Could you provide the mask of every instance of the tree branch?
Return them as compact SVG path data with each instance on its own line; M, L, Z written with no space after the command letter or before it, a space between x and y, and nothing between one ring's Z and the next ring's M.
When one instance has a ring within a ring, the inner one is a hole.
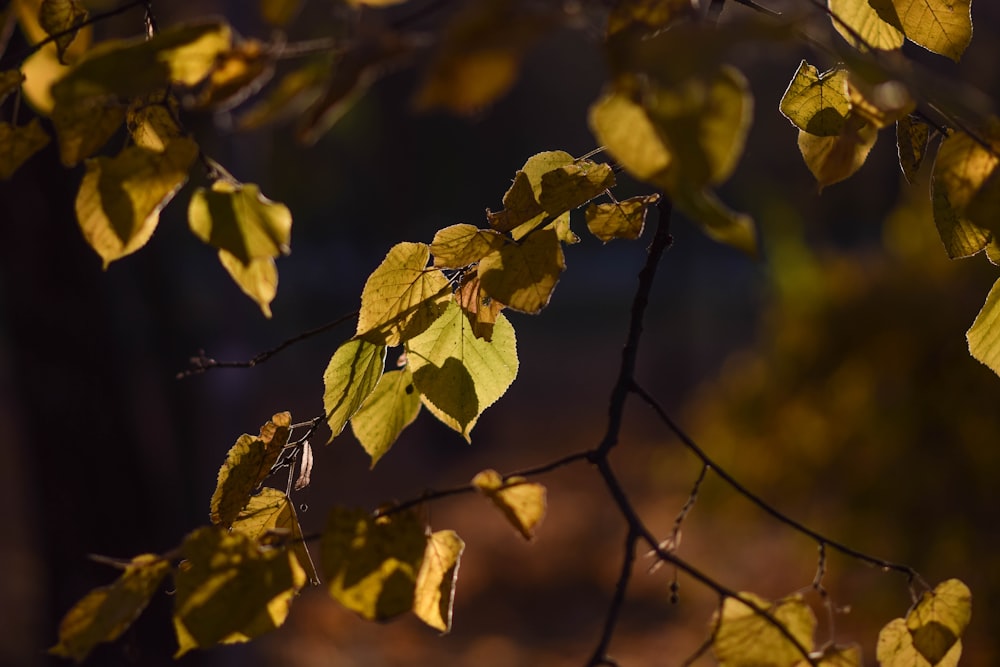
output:
M633 526L629 526L625 541L622 568L608 612L600 640L586 667L614 666L618 664L610 658L607 653L624 601L627 588L634 565L636 547L639 537Z
M124 4L101 13L91 15L86 19L71 27L52 34L40 41L20 51L14 58L16 62L20 63L47 45L64 36L72 34L84 27L126 12L136 7L147 7L146 0L133 0Z

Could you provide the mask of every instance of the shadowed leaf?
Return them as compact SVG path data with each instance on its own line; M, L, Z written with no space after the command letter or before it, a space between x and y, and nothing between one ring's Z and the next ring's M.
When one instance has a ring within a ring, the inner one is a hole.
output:
M33 118L28 124L21 126L14 126L5 122L0 122L0 179L5 180L10 178L29 158L47 145L49 141L49 137L42 127L38 118Z
M780 112L799 129L817 136L836 136L840 134L850 109L850 101L847 94L847 75L844 70L836 69L821 73L813 66L803 60L785 92L779 105Z
M499 509L515 529L528 541L534 537L535 530L544 518L546 510L546 488L540 484L527 482L524 477L512 477L505 479L494 470L488 469L477 474L472 481L473 485Z
M260 0L260 9L262 18L271 25L280 27L290 23L293 18L297 15L301 8L304 0Z
M1000 162L998 158L964 132L954 132L943 140L938 149L933 166L931 183L934 220L949 257L955 258L973 255L981 250L989 243L991 228L983 228L968 218L966 209Z
M245 265L255 260L272 258L288 253L292 221L291 213L283 204L271 201L262 195L257 184L236 184L218 179L212 185L211 191L200 187L192 196L188 211L189 226L194 234L204 242L230 254Z
M544 229L526 236L519 244L507 244L483 258L479 263L478 272L482 289L486 294L513 309L532 314L540 312L548 303L565 266L562 249L557 233L550 229Z
M505 306L500 302L486 295L481 288L481 282L477 274L468 274L463 279L455 295L456 302L469 319L474 335L478 338L482 338L488 342L492 340L493 329L499 314Z
M223 267L241 290L258 304L264 316L269 319L272 315L270 304L277 294L278 275L274 259L270 257L252 260L248 264L244 264L240 259L225 250L218 250L218 259Z
M0 72L0 104L2 104L10 94L18 90L25 79L24 75L19 70L13 69Z
M971 0L891 0L900 19L903 31L908 39L931 51L945 56L957 62L972 40Z
M61 162L64 166L71 167L95 153L104 146L119 129L126 118L126 109L118 105L91 104L67 105L59 104L53 108L51 118L59 145Z
M218 55L215 66L198 96L194 106L201 108L211 108L217 111L222 111L239 105L259 90L273 76L273 62L257 40L248 40L239 44L231 50Z
M56 38L57 55L60 62L65 64L64 57L66 50L76 37L76 31L64 32L77 27L87 19L88 14L85 8L75 0L43 0L40 7L38 17L40 26L51 36L60 33L65 33Z
M255 129L294 116L316 102L322 94L323 84L330 75L331 63L323 57L284 75L271 90L264 94L247 109L239 114L236 120L236 127L242 130Z
M433 533L428 537L423 559L416 581L413 610L414 614L428 625L444 633L449 632L451 628L454 597L460 559L465 546L464 542L453 530L444 530Z
M310 582L318 581L312 558L304 541L301 529L293 504L282 491L268 487L263 487L258 494L251 497L249 501L232 524L232 531L242 533L259 542L265 542L273 536L278 544L288 544Z
M659 201L659 195L649 195L627 199L619 202L595 204L590 204L586 210L585 214L588 230L604 243L617 238L634 240L641 236L648 208Z
M926 152L931 128L925 123L910 116L905 116L896 122L897 150L901 169L908 183L913 184Z
M746 604L730 597L725 599L721 611L716 613L712 623L717 626L712 645L712 650L721 667L748 667L749 665L775 667L794 665L805 658L793 643L772 624ZM798 594L772 603L751 593L742 592L738 595L757 609L770 612L807 651L812 649L816 620L810 608Z
M414 385L412 374L407 366L402 369L385 372L373 391L355 414L351 418L351 427L354 435L371 458L372 467L386 454L398 438L401 432L416 419L421 406L420 395Z
M537 199L545 211L551 216L556 216L579 207L615 185L615 177L610 165L596 163L589 161L580 161L569 165L559 167L546 172L541 177L541 191Z
M868 46L882 50L891 50L898 49L904 44L904 37L900 21L893 4L897 0L829 0L828 4L829 8L837 18L831 18L832 25L847 42L856 48L862 49ZM864 43L859 43L858 36Z
M323 377L324 381L324 405L327 421L331 431L331 440L340 434L346 424L375 389L383 373L386 349L384 345L379 345L355 338L343 343L331 358Z
M863 166L878 137L877 130L863 119L852 114L848 116L837 136L816 136L800 130L798 138L798 147L808 168L816 179L820 189L849 178Z
M914 644L914 637L907 627L906 621L901 618L896 618L879 631L876 654L880 667L957 667L962 651L962 645L960 640L954 642L946 654L936 662L929 662L917 649Z
M437 231L429 250L434 258L434 267L457 269L476 262L490 252L499 248L504 244L504 238L495 231L478 229L474 225L464 224L456 224Z

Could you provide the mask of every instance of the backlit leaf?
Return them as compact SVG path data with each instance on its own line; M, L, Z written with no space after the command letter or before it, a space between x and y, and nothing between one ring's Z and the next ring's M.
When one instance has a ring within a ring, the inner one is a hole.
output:
M451 626L455 588L461 556L465 546L464 542L453 530L441 530L433 533L428 537L423 559L416 581L413 609L414 614L428 625L444 633L450 632Z
M2 104L10 94L18 90L25 78L21 71L12 68L12 70L0 71L0 104Z
M853 113L864 119L878 129L888 127L915 110L917 104L910 92L904 84L896 80L887 80L874 83L853 75L848 78L848 93Z
M170 110L166 107L167 103L176 106L173 100L162 102L141 102L133 104L128 111L126 118L126 124L130 135L135 144L143 148L161 153L172 140L183 134Z
M266 318L271 318L272 314L270 304L277 294L278 275L274 260L270 257L252 260L249 264L245 264L238 258L225 250L218 250L218 257L221 264L241 290L256 302Z
M477 474L472 481L473 485L499 509L515 529L528 541L534 537L535 530L543 519L546 511L546 488L540 484L527 482L524 477L510 477L505 479L494 470L488 469Z
M251 95L259 90L273 74L273 63L262 47L261 43L255 40L248 40L239 44L231 50L218 55L215 66L198 96L194 106L202 108L212 108L217 111L229 109L243 102Z
M312 558L304 541L300 525L295 512L294 505L282 491L265 486L259 493L251 497L249 501L232 524L232 531L242 533L259 542L267 542L270 536L274 536L279 544L288 544L299 564L305 572L309 581L317 582L318 580Z
M839 136L851 107L847 92L847 73L840 68L821 73L813 66L803 60L785 92L779 105L780 112L801 130L817 136Z
M754 258L757 254L757 235L752 218L748 215L730 210L709 190L682 189L671 198L674 206L699 226L706 235L717 241L731 246Z
M991 229L984 229L967 218L966 209L976 194L994 171L1000 161L997 157L964 132L956 131L944 139L938 149L933 167L931 185L935 224L950 258L969 256L980 251L989 243Z
M456 302L468 318L475 336L484 339L488 342L492 340L492 336L497 317L504 307L502 303L490 297L482 291L480 277L477 273L465 275L455 295Z
M971 355L1000 376L1000 280L991 289L983 306L966 335Z
M960 640L954 642L946 654L939 660L933 663L928 661L914 646L914 638L908 628L905 620L901 618L896 618L879 631L876 655L880 667L957 667L962 651L962 644Z
M491 342L477 337L468 319L457 304L451 302L442 316L422 334L406 343L407 362L424 405L440 420L470 441L470 433L482 413L504 394L517 375L518 362L514 329L502 314L497 316Z
M608 34L612 35L634 25L640 25L648 29L657 30L665 28L677 18L691 15L695 12L691 0L623 0L614 4L608 17Z
M902 27L894 5L897 0L828 0L829 9L837 18L831 18L832 25L847 42L856 48L870 47L883 50L899 49L905 43ZM862 43L856 38L861 37Z
M232 524L247 505L253 493L269 474L272 467L289 438L291 419L289 412L282 412L274 415L261 429L257 437L246 434L241 435L227 454L226 460L219 471L216 488L211 499L210 516L212 522L227 528Z
M266 199L255 184L235 184L229 181L217 180L212 185L211 191L199 187L192 196L188 211L188 220L192 232L205 243L226 251L246 265L255 260L271 258L288 253L292 221L291 213L283 204Z
M188 535L181 547L182 561L175 574L174 625L179 647L174 657L179 657L191 649L207 647L217 643L235 643L247 641L281 626L287 617L292 600L306 582L306 574L293 553L284 548L262 547L254 540L239 532L230 533L218 527L203 527Z
M292 116L303 111L318 100L322 92L322 84L329 78L331 66L327 59L321 59L285 74L272 89L239 115L236 121L236 127L241 130L254 129Z
M437 232L430 247L430 251L434 258L434 266L441 268L460 268L478 261L484 256L490 252L501 247L504 243L504 237L492 230L482 230L468 224L457 224L442 229Z
M926 154L930 131L929 125L910 116L905 116L896 122L897 150L901 169L908 183L914 183L918 171Z
M548 303L565 266L565 262L560 242L556 232L550 229L543 229L527 236L517 244L507 244L483 258L477 267L482 289L491 297L516 310L534 314L542 310Z
M816 620L810 608L798 594L773 603L750 593L739 593L740 598L751 604L752 608L732 597L726 598L721 609L721 619L717 611L712 624L717 626L712 645L712 650L721 667L785 667L799 663L804 657L797 647L782 633L754 609L768 611L807 651L812 649Z
M599 99L590 109L590 126L600 144L604 145L622 166L638 179L656 184L665 180L664 175L672 162L671 153L641 105L620 92L612 92Z
M75 205L78 222L88 243L102 258L105 268L113 261L138 250L149 240L157 225L160 211L187 180L188 171L198 156L198 146L192 141L185 138L178 138L170 143L163 152L155 152L132 145L113 158L101 157L86 160L86 171L77 196Z
M340 434L350 418L354 415L376 387L383 373L386 347L356 338L346 342L339 347L331 358L323 377L324 381L324 407L328 424L331 430L331 440Z
M260 0L260 7L261 15L265 21L274 26L283 27L290 22L298 13L303 3L303 0Z
M50 36L76 28L87 19L88 14L85 8L75 0L43 0L39 10L39 24ZM76 31L63 33L55 41L59 61L65 64L64 55L66 50L76 37Z
M395 245L367 280L363 289L356 334L370 341L391 346L397 345L425 330L440 315L451 298L448 280L439 269L426 267L430 257L430 249L426 244L406 242Z
M145 608L167 574L171 571L170 561L155 555L146 554L135 557L126 567L122 575L112 584L93 590L73 606L62 619L59 629L59 642L48 651L54 655L82 662L97 644L115 640L132 624Z
M846 179L855 173L862 167L877 139L878 134L876 129L864 120L852 114L849 115L837 136L816 136L800 130L798 140L798 146L807 166L817 180L820 190L830 185Z
M508 232L521 225L530 221L539 220L544 216L544 211L538 202L528 177L523 171L518 171L512 184L503 197L504 209L496 213L488 211L487 216L490 226L500 232Z
M421 407L420 395L414 385L412 375L408 366L400 370L389 371L384 374L374 390L351 419L352 432L371 458L372 468L388 452L403 430L415 420Z
M27 125L15 126L5 122L0 122L0 180L9 179L29 158L47 145L49 141L49 136L42 127L38 118L33 118Z
M938 585L933 591L925 592L915 608L907 614L906 625L913 639L913 646L931 665L939 664L958 641L971 620L971 593L968 587L958 579L950 579Z
M605 243L615 238L628 239L638 239L642 233L648 208L660 200L659 195L648 195L610 203L590 204L586 210L585 215L588 228L592 234Z
M957 62L971 41L972 35L971 0L891 0L900 19L903 31L908 39L931 51L948 57Z
M126 111L123 106L111 104L84 104L73 105L58 104L53 108L51 118L59 145L61 163L70 168L100 150L120 128L126 117Z
M551 216L556 216L579 207L615 185L615 178L611 165L584 160L545 172L541 177L541 191L537 199L545 211Z
M423 526L414 512L403 512L376 519L361 509L334 508L331 512L321 539L322 567L330 595L344 606L366 619L384 621L411 610L414 604L414 594L417 578L424 556L427 540Z

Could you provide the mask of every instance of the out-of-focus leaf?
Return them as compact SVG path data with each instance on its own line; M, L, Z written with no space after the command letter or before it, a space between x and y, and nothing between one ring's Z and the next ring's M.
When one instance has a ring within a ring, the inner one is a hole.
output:
M324 381L324 406L328 424L331 430L331 440L339 434L350 419L375 389L383 373L386 349L384 345L375 344L359 338L354 338L341 345L331 358L323 377Z
M721 612L717 612L712 622L717 629L713 637L712 652L722 667L745 667L750 665L771 666L794 665L805 658L797 647L777 628L752 608L732 597L725 599ZM816 620L810 608L798 594L773 603L750 593L743 592L738 596L757 609L769 612L808 651L812 649Z
M852 111L878 129L887 127L906 117L916 109L916 103L911 93L903 83L895 80L888 80L874 83L857 76L848 76L848 92Z
M604 243L617 238L634 240L640 237L643 231L646 214L650 206L656 204L660 199L659 195L653 195L635 197L618 202L595 204L590 204L586 210L585 214L588 230Z
M273 26L282 27L288 24L299 12L304 0L260 0L260 10L262 18L267 22Z
M254 540L240 532L229 532L217 527L203 527L188 535L180 549L184 559L175 574L174 625L179 647L174 657L179 657L194 648L204 648L217 643L232 643L245 642L281 626L287 617L292 600L306 582L306 574L293 553L285 548L262 547Z
M21 71L15 69L0 72L0 104L2 104L10 94L19 89L25 78Z
M237 128L242 130L255 129L292 116L303 111L317 100L322 93L323 83L330 77L331 65L325 58L311 63L285 74L271 90L238 116L236 123Z
M217 180L212 185L211 191L200 187L193 195L188 210L189 225L193 233L205 243L226 251L246 265L255 260L277 257L288 253L292 221L291 213L283 204L269 200L262 195L258 186L254 184L235 184L229 181Z
M845 121L838 136L818 136L799 130L798 147L807 166L816 179L820 189L849 178L862 167L877 139L878 133L876 129L861 117L851 114Z
M375 388L351 419L352 432L370 457L372 467L386 454L398 438L401 432L416 419L421 406L420 395L414 385L412 375L408 367L386 372Z
M49 36L61 33L55 40L58 60L65 65L64 55L66 50L76 37L75 29L89 17L86 10L77 0L43 0L39 9L38 19L40 25ZM72 29L72 32L64 32Z
M656 184L664 181L666 172L672 161L671 153L641 105L622 92L614 91L601 98L590 108L590 126L597 139L632 175L641 180Z
M170 562L156 555L146 554L135 557L127 566L122 575L112 584L93 590L73 606L62 619L59 629L59 642L48 651L54 655L82 662L98 643L114 641L132 624L145 608L165 577L171 571Z
M691 0L623 0L614 4L608 18L608 34L612 35L632 26L638 25L651 30L658 30L666 28L676 19L692 15L695 11Z
M423 559L416 581L413 610L414 614L428 625L444 633L450 632L455 589L461 556L465 546L464 541L452 530L435 531L428 537Z
M476 262L490 252L499 248L504 244L504 238L495 231L479 229L472 225L462 223L450 226L437 231L430 247L430 251L434 258L433 266L448 269L457 269Z
M863 663L861 649L855 645L848 646L830 646L826 648L818 659L817 667L862 667ZM803 659L794 667L809 667L809 663Z
M55 129L60 151L60 158L63 165L69 167L74 166L86 158L91 156L106 144L122 125L126 116L125 108L118 105L105 105L82 104L69 106L58 105L53 108L51 118Z
M423 526L414 512L404 512L376 519L361 509L334 508L331 512L321 538L322 567L330 595L344 606L366 619L384 621L411 610L414 604L414 592L427 541Z
M488 469L477 474L472 481L473 485L497 507L516 530L528 541L534 537L535 530L544 518L546 510L546 488L540 484L527 482L524 477L512 477L505 479L494 470Z
M464 277L455 295L456 302L466 315L472 327L473 333L477 338L483 338L488 342L492 340L493 330L498 315L504 309L504 304L484 293L481 288L481 283L478 274L470 274Z
M178 138L170 143L163 152L152 151L136 146L130 146L113 158L101 157L86 160L86 171L77 196L75 208L79 224L88 243L101 256L105 268L113 261L138 250L149 240L157 225L160 211L186 181L188 172L198 155L198 145L185 138Z
M290 412L276 413L262 428L257 437L246 434L241 435L227 454L226 460L218 472L217 485L211 499L210 516L212 522L226 528L230 527L247 505L254 491L268 475L289 437L291 422Z
M878 636L878 642L876 648L876 656L880 667L957 667L962 653L962 645L961 640L955 641L945 655L936 662L929 662L917 649L914 644L914 637L907 627L906 621L898 617L882 628Z
M682 212L700 227L704 233L714 240L731 246L753 257L757 257L757 236L752 217L732 210L719 201L713 192L706 190L681 190L671 198L674 206Z
M913 640L913 648L932 665L940 664L959 640L971 619L971 590L959 579L950 579L940 584L932 591L925 592L915 608L907 614L906 625Z
M406 343L407 362L413 374L414 383L429 411L445 424L460 433L471 443L470 434L481 414L504 394L517 375L518 365L514 329L503 315L498 315L493 329L491 342L477 337L468 319L457 304L450 302L443 315L423 333Z
M550 229L544 229L529 235L518 244L507 244L484 257L479 263L478 272L482 289L486 294L513 309L532 314L540 312L548 303L565 266L562 248L556 232Z
M288 544L308 578L312 582L318 581L316 570L302 534L301 528L292 503L282 491L268 487L263 487L258 494L251 497L249 501L232 524L232 531L242 533L259 542L267 542L270 536L274 536L280 544Z
M393 346L397 345L425 330L443 312L445 305L453 299L447 278L439 269L427 267L431 249L425 244L404 242L393 246L383 261L368 278L363 289L356 335L372 342Z
M955 258L973 255L983 249L989 243L991 231L996 227L984 228L967 217L967 207L1000 163L998 158L965 132L956 131L944 139L938 149L933 167L931 184L934 220L949 257Z
M270 319L272 315L270 304L277 294L278 275L274 259L269 257L257 259L245 264L238 258L225 250L218 250L218 256L220 263L241 290L257 303L265 317Z
M972 40L971 0L891 0L899 17L903 31L908 39L931 51L945 56L957 62Z
M615 185L615 178L611 165L583 160L545 172L541 177L541 191L537 199L545 211L551 216L556 216L579 207Z
M378 7L386 7L401 4L408 0L347 0L350 5L357 7L365 6Z
M904 116L896 122L897 151L901 169L908 183L914 183L918 171L926 153L930 132L929 125L910 116Z
M813 66L803 60L785 92L779 105L780 112L799 129L817 136L839 136L851 107L847 92L847 73L840 68L821 73Z
M882 50L900 49L904 42L903 28L894 5L898 0L828 0L829 10L836 16L831 18L832 26L849 44L860 49L868 46ZM858 36L864 42L859 43Z
M194 106L201 108L212 108L218 112L237 106L259 90L273 76L273 62L265 52L260 41L248 40L239 44L229 51L218 55L215 66L198 96Z
M168 144L182 134L174 116L164 105L172 102L142 102L131 105L126 117L126 123L129 133L136 145L146 149L158 152L163 152Z
M522 171L518 171L512 184L503 197L504 209L498 212L487 211L487 216L490 226L500 232L508 232L529 221L540 219L544 215L544 211L537 200L527 175Z
M47 145L49 141L49 136L42 127L38 118L33 118L28 124L21 126L14 126L5 122L0 122L0 180L5 180L11 177L29 158Z

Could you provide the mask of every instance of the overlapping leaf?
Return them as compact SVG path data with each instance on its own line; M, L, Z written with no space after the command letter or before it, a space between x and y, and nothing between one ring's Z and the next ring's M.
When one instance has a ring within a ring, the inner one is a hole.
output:
M872 82L853 75L848 78L848 93L853 113L867 121L877 129L882 129L894 124L899 120L908 116L916 107L916 102L908 89L902 82L895 80L887 80Z
M537 200L549 216L556 216L579 207L596 197L615 185L615 176L609 164L595 163L588 160L581 160L568 165L555 168L542 174L540 182L542 186Z
M505 479L494 470L484 470L474 477L472 484L498 508L515 529L528 541L534 537L535 530L544 518L546 510L546 488L540 484L527 482L524 477L510 477Z
M66 50L76 37L76 29L89 17L86 10L77 0L43 0L40 7L38 17L40 26L50 35L59 35L55 40L58 58L61 63L65 64L64 57Z
M232 531L243 533L260 543L268 543L282 545L287 544L305 572L309 581L317 582L318 580L312 558L304 541L300 525L292 502L282 491L265 486L259 493L251 497L232 524Z
M896 122L897 151L901 169L908 183L914 183L918 171L926 154L930 133L930 127L925 123L910 116L905 116Z
M245 264L258 259L272 258L288 253L292 222L291 212L283 204L269 200L262 195L258 186L250 183L239 184L217 179L210 190L199 188L192 196L188 212L189 225L193 233L206 243L229 253Z
M430 247L430 251L434 258L434 267L458 269L478 261L492 251L500 248L504 243L503 237L495 231L479 229L472 225L462 223L446 227L437 231Z
M776 627L754 609L768 612L808 651L812 649L816 620L810 608L798 594L773 603L750 593L739 593L740 598L752 606L730 597L725 599L721 611L716 613L713 623L717 628L712 640L712 651L721 667L743 667L756 666L779 667L796 665L805 658L800 650Z
M513 309L532 314L540 312L548 303L565 266L565 261L560 241L555 230L543 229L527 236L519 243L506 245L483 258L478 265L478 273L483 291L491 297Z
M24 126L14 126L5 122L0 122L0 181L10 178L29 158L47 145L49 141L49 136L42 127L39 119L35 118Z
M484 293L481 288L481 283L478 274L468 274L463 279L455 295L456 302L465 314L471 324L473 333L478 338L483 338L488 342L492 340L493 330L498 316L504 307L502 303Z
M829 9L834 15L831 19L833 26L847 42L856 48L873 48L883 50L899 49L904 43L903 29L894 5L897 0L828 0Z
M817 136L800 130L798 138L798 147L808 168L815 178L821 190L830 185L847 179L859 170L864 164L878 137L877 129L859 116L850 113L836 136Z
M339 434L350 419L372 393L383 374L386 347L356 338L346 342L339 347L331 358L324 375L324 406L328 424L331 430L331 440Z
M370 457L372 467L386 454L398 438L401 432L415 420L421 407L420 394L415 388L411 372L407 366L402 369L385 372L373 391L350 420L353 433Z
M488 218L491 227L501 232L511 232L516 240L540 225L546 217L546 211L539 202L542 190L542 179L545 174L557 169L573 165L574 157L564 151L546 151L531 156L516 174L513 183L503 197L504 210L496 213L488 212Z
M817 136L838 136L850 111L851 106L847 91L847 72L841 69L836 69L821 73L816 68L803 60L785 92L779 105L780 112L801 130Z
M964 132L954 132L943 140L937 152L932 172L932 200L935 224L949 256L953 258L968 256L980 251L989 243L991 228L981 226L967 217L967 207L1000 163L997 157Z
M972 35L971 0L891 0L897 14L906 37L917 44L931 51L948 57L955 61L959 60L971 41Z
M428 537L422 563L416 580L413 609L414 614L428 625L444 633L449 632L451 628L454 597L460 559L465 546L464 541L452 530L435 531Z
M81 104L79 105L57 105L52 111L51 120L55 129L60 151L60 158L63 166L72 167L101 149L121 127L126 117L126 111L123 106L114 104Z
M953 667L957 665L962 651L961 636L971 619L971 593L964 583L955 578L939 584L933 591L926 592L918 603L904 618L895 619L882 629L878 637L877 656L881 667Z
M588 230L604 243L617 238L634 240L641 236L644 226L646 214L650 206L654 205L659 199L659 195L649 195L647 196L635 197L617 202L597 204L590 204L586 210L585 214Z
M0 104L2 104L10 94L18 90L25 78L21 71L13 68L12 70L0 71Z

